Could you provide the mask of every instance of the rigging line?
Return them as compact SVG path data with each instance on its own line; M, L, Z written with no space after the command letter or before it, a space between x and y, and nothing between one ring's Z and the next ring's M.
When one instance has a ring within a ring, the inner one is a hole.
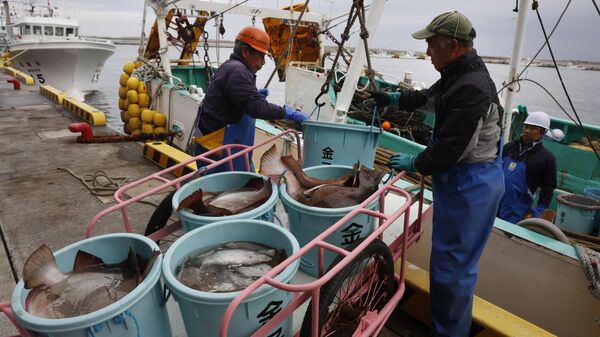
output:
M597 5L595 0L592 0L592 4L593 3L596 10L599 15L600 15L600 10L598 6L599 5Z
M206 22L207 22L215 18L220 16L225 13L243 4L249 1L250 0L245 0L225 10L220 13L215 14L207 19Z
M528 63L517 76L519 79L522 75L531 65L536 59L538 55L539 55L546 45L548 43L545 41ZM550 33L548 37L549 38L553 35L555 31L562 19L572 1L573 0L569 0L558 19Z
M543 85L536 81L528 78L524 78L522 79L518 78L513 81L504 85L497 93L498 94L503 90L509 86L514 83L519 83L522 81L528 81L533 83L537 85L548 94L557 105L565 114L566 116L578 126L581 127L578 123L566 110L550 92Z
M310 0L306 0L303 8L297 20L296 21L294 26L290 33L286 46L283 52L280 56L276 63L276 67L272 72L264 87L267 88L278 69L280 68L283 60L287 55L291 48L292 44L294 40L294 37L299 26L302 18L308 8L308 3L309 5ZM293 7L291 6L289 11L293 12ZM292 18L293 14L292 12Z
M570 106L575 116L578 121L584 135L590 144L590 146L598 160L600 161L600 156L592 143L589 135L585 128L584 128L580 118L577 113L567 89L562 78L562 76L558 67L544 26L542 20L541 16L539 12L537 0L534 0L533 4L533 8L535 11L542 29L554 66L560 80L563 89L565 93Z

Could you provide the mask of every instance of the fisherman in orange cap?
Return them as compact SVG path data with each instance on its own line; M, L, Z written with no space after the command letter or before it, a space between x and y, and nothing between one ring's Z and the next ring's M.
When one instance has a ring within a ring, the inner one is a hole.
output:
M256 118L268 120L284 119L300 123L309 118L304 113L286 105L281 106L270 103L266 100L268 89L264 88L256 90L256 74L265 63L265 55L269 54L270 38L266 32L256 27L250 26L242 29L238 34L236 38L233 52L228 60L219 67L210 80L203 102L198 111L194 142L194 155L199 155L225 144L243 144L251 146L254 144L255 122ZM234 161L234 170L247 170L242 156ZM229 165L223 165L214 169L210 173L228 170ZM220 160L219 156L213 155L213 160Z

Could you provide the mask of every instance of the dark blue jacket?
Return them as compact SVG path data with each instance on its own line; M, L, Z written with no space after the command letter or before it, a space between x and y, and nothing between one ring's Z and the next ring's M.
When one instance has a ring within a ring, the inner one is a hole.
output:
M239 122L244 114L260 119L271 120L284 118L284 111L283 107L270 103L261 97L256 88L256 76L245 62L235 54L231 54L230 59L223 63L216 71L210 81L202 104L199 110L200 115L199 126L203 134L208 134L224 127L229 124L233 124Z
M539 188L540 192L539 197L539 202L549 207L556 184L557 166L555 157L550 151L543 147L542 142L537 143L532 148L526 149L524 144L518 139L505 144L503 152L503 157L511 157L513 160L525 163L526 177L527 187L533 196Z
M428 89L420 90L402 90L399 102L399 109L410 111L423 106L435 112L435 123L433 131L433 142L416 158L414 165L418 172L424 175L430 175L442 172L459 162L468 163L493 162L499 154L497 145L500 138L500 130L499 123L503 111L500 105L495 86L483 61L474 49L460 57L441 71L441 78Z

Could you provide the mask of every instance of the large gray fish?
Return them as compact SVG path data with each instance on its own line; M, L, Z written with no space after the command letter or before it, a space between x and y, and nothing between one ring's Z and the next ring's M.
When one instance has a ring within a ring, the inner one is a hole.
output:
M354 165L355 176L344 176L338 179L323 180L310 177L305 174L296 160L290 156L281 156L278 152L274 144L261 158L260 173L272 177L278 177L283 176L286 182L287 193L296 200L309 206L328 208L334 208L345 207L359 204L376 191L384 173L369 169L365 167L358 168L358 164Z
M189 210L195 214L210 216L221 216L237 214L254 208L264 203L272 195L272 186L270 181L259 177L252 178L241 188L223 192L216 194L212 191L210 197L200 189L196 191L181 201L177 209L179 211L183 209Z
M58 268L53 253L48 246L42 245L26 260L23 271L23 276L26 289L32 289L27 297L25 305L27 311L33 315L44 318L66 318L78 316L93 312L109 305L121 299L134 289L144 278L160 252L156 251L147 262L135 254L131 247L127 259L118 264L107 265L98 257L82 251L77 252L72 273L62 273Z
M266 273L286 258L285 250L278 250L262 245L251 242L232 242L192 257L187 256L178 271L178 280L189 287L201 291L218 293L238 291L244 289Z

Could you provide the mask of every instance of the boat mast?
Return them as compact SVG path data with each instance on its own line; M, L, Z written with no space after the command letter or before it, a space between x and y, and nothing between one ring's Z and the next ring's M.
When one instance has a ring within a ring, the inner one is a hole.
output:
M163 69L165 77L169 83L173 84L172 74L170 64L170 60L168 52L168 46L169 48L168 40L166 35L167 29L165 21L167 12L166 7L164 2L159 0L146 0L146 5L150 6L154 11L156 15L157 31L159 42L160 47L158 52L164 51L162 55L160 55L160 64Z
M515 35L509 69L508 77L506 83L511 83L506 87L507 91L504 107L504 114L502 126L502 130L504 142L508 142L513 112L513 103L516 92L514 90L517 84L518 68L522 55L523 46L527 17L527 12L530 7L531 0L519 0L518 12L519 11Z
M363 41L360 39L356 42L358 44L354 51L350 65L341 92L338 94L335 112L332 117L332 122L341 123L345 123L347 115L357 84L366 61L366 52ZM367 30L369 34L368 43L370 46L375 36L376 29L382 13L385 2L385 0L373 0L369 13L366 19Z

